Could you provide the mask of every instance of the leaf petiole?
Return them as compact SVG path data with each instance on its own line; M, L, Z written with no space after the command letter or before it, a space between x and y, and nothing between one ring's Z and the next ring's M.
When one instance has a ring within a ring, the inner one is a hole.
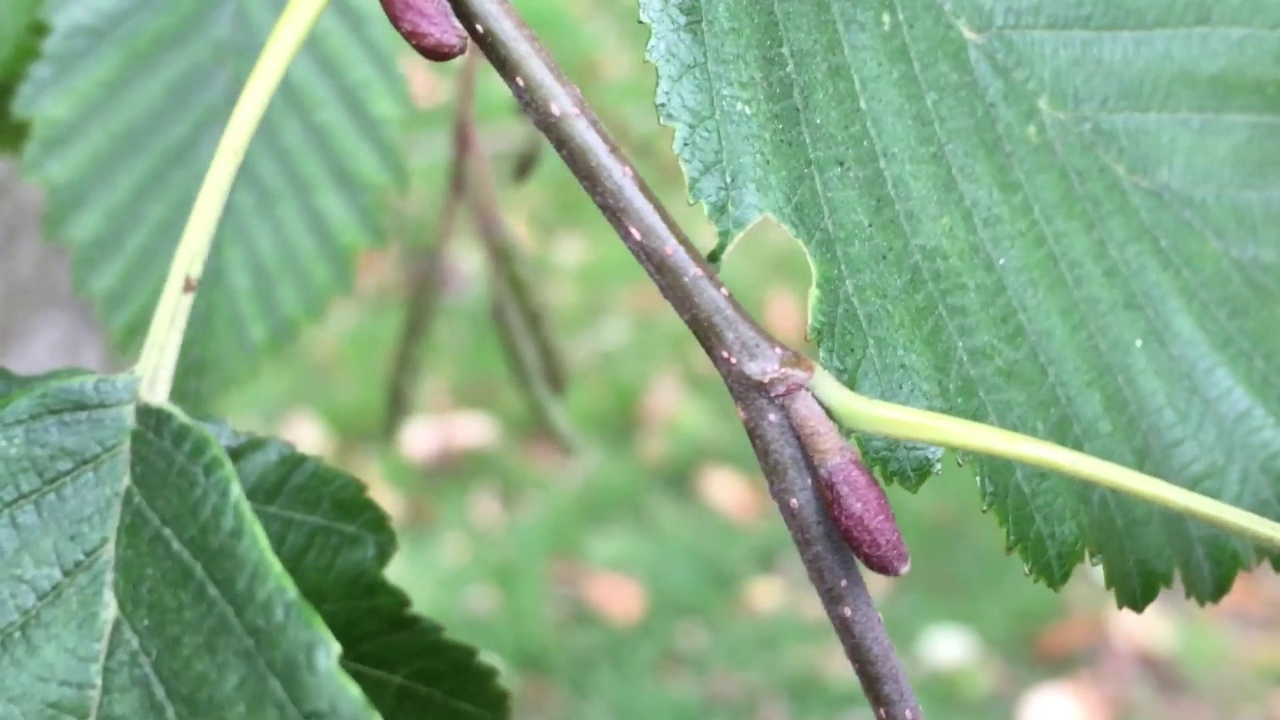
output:
M1238 533L1273 549L1280 549L1280 523L1129 468L1043 440L973 421L878 400L853 392L822 367L816 366L809 387L835 419L850 430L898 439L966 450L1029 464L1136 497L1199 519L1226 530Z
M134 372L141 378L139 395L143 401L154 404L166 403L171 392L182 343L200 281L229 195L249 145L285 73L328 4L328 0L289 0L272 30L233 108L196 198L176 249Z

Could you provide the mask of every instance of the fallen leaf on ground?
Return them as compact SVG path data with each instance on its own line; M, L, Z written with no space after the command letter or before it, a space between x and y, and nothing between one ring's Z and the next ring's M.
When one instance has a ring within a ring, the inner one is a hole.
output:
M491 532L499 529L506 524L506 509L500 492L497 488L484 486L473 489L467 496L467 515L472 526L478 530L485 532Z
M739 525L751 524L759 520L763 512L765 505L760 483L755 482L747 474L735 467L724 463L706 463L698 468L693 479L697 495L702 502L713 511Z
M769 331L785 344L792 347L798 347L807 342L808 311L805 303L799 295L790 288L774 286L768 289L763 300L763 324Z
M945 673L953 673L971 668L982 659L984 650L982 639L971 626L959 622L932 622L925 626L917 636L913 648L913 653L917 661L926 672Z
M305 407L290 409L280 421L277 428L277 434L279 438L295 447L299 452L328 460L336 449L336 439L335 435L323 417L313 409Z
M1033 653L1038 661L1044 663L1059 662L1094 648L1102 641L1104 634L1103 620L1094 614L1078 613L1052 622L1040 630L1034 638Z
M496 447L502 439L502 427L496 418L487 412L463 409L434 414L419 413L411 416L402 423L396 437L397 450L406 461L418 467L428 467L467 454Z
M624 573L605 570L589 570L579 575L577 587L578 595L585 606L606 623L616 628L624 629L636 626L646 617L649 604L647 588L638 580Z
M1140 614L1128 610L1112 611L1105 618L1106 635L1113 648L1152 660L1169 660L1177 650L1179 639L1178 620L1166 604L1158 602L1149 606Z
M1014 720L1109 720L1115 716L1103 693L1083 676L1055 679L1037 683L1026 690L1016 702Z
M763 617L775 614L785 606L789 599L789 589L785 579L777 574L767 573L755 575L747 579L742 588L740 596L742 605L750 614Z
M687 393L687 389L678 372L669 369L658 372L651 377L637 407L637 451L643 461L649 464L660 463L665 457L670 447L669 429Z

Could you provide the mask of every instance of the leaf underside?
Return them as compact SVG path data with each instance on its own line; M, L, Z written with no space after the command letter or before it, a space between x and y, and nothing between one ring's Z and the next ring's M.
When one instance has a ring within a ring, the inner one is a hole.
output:
M274 440L235 435L221 424L193 422L178 411L136 405L136 379L65 371L28 379L0 371L0 612L0 705L22 717L171 718L440 718L444 720L497 720L509 716L509 700L492 667L478 661L475 649L444 637L441 626L411 612L407 597L382 575L396 544L388 519L357 480Z
M129 355L139 348L176 243L230 111L285 1L187 0L153 3L136 0L46 0L42 15L51 29L38 62L26 75L13 109L31 122L23 169L48 190L47 236L71 247L76 286L93 304L105 329L121 351ZM333 0L281 85L250 148L223 217L180 360L175 400L185 406L204 400L251 371L264 354L293 340L303 322L320 314L328 300L351 286L356 251L381 242L384 195L403 181L399 136L410 106L395 61L395 39L378 4L359 0Z
M873 397L966 417L1048 439L1136 468L1274 519L1280 519L1280 386L1274 372L1280 341L1280 2L1245 0L1179 2L1010 0L774 0L641 0L641 15L653 30L647 54L657 67L659 116L672 127L693 200L704 204L726 245L765 215L774 218L804 245L816 272L811 322L822 362L847 384ZM1237 573L1265 556L1250 543L1139 501L1003 461L988 460L978 470L982 494L1034 576L1057 589L1088 554L1100 562L1121 606L1143 608L1179 574L1189 597L1211 602L1225 595ZM914 488L934 470L939 449L872 439L863 442L870 460L892 480Z
M274 557L236 480L234 468L211 435L170 410L135 406L137 380L127 377L103 378L81 373L61 373L41 378L19 378L0 372L0 544L5 559L0 567L0 704L20 717L169 718L253 717L258 718L371 718L377 716L339 664L339 646Z
M496 720L510 715L509 696L498 684L496 670L478 660L476 649L445 637L441 625L411 612L408 597L382 575L396 549L396 540L387 515L368 497L361 482L276 440L232 434L225 426L211 426L236 466L243 488L276 552L305 597L314 606L343 647L342 667L356 680L386 720L412 720L425 717L447 720Z

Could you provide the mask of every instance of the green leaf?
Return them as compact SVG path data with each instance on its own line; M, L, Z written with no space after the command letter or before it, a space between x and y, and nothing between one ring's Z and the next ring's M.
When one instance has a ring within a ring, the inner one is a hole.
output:
M284 0L171 0L161 3L132 0L47 0L43 15L51 28L42 56L26 77L15 102L15 112L31 120L31 135L25 151L25 170L48 189L47 236L71 246L76 287L93 302L109 335L126 354L136 351L146 330L170 258L225 122ZM398 140L410 105L394 59L399 43L378 4L360 0L334 0L290 70L268 110L229 199L181 356L174 399L185 407L202 402L251 371L265 354L293 340L303 322L318 315L331 298L351 287L355 252L382 241L385 196L402 182L404 171Z
M213 435L175 410L136 405L137 379L64 372L24 379L0 370L0 613L0 705L13 717L176 718L373 718L378 716L339 663L340 647L276 558L238 482L235 469Z
M653 33L648 54L659 71L658 108L672 127L693 200L703 202L727 244L764 215L776 219L806 247L816 273L811 322L823 364L863 394L987 422L1051 440L1157 475L1268 517L1280 519L1280 391L1273 358L1280 356L1280 259L1275 228L1280 226L1280 3L1245 0L1140 1L818 0L641 0L641 12ZM1138 501L1001 461L984 461L978 470L984 505L991 506L1032 573L1056 589L1088 554L1099 558L1120 605L1141 609L1178 573L1190 597L1216 601L1263 552L1250 544ZM868 440L868 456L893 479L914 487L932 470L938 450Z
M476 649L445 637L441 626L410 611L408 598L382 575L397 546L387 515L367 496L361 482L275 440L233 434L223 426L211 426L234 462L244 488L276 552L303 593L315 607L344 648L342 664L387 720L429 718L468 720L488 720L510 716L509 697L498 684L496 670L478 660Z
M38 55L40 42L44 35L44 28L39 18L42 0L7 0L0 8L0 153L18 149L25 139L26 125L12 116L10 106L23 75Z
M19 76L38 47L39 39L39 16L42 0L8 0L0 9L0 78L7 80Z

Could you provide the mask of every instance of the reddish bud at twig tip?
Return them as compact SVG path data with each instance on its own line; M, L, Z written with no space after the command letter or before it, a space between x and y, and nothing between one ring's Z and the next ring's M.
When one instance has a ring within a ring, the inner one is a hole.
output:
M910 568L910 557L884 490L854 448L841 434L823 408L807 390L788 396L786 406L794 429L802 445L809 454L820 492L830 515L845 542L857 558L869 569L880 574L894 577L904 575Z
M393 26L406 41L424 58L437 62L448 61L464 55L468 47L468 35L454 13L447 0L380 0L385 13Z
M904 575L910 568L910 558L886 495L878 482L862 460L855 455L850 447L838 457L821 464L815 462L819 490L825 501L831 516L846 542L861 562L869 569L880 574L894 577Z

